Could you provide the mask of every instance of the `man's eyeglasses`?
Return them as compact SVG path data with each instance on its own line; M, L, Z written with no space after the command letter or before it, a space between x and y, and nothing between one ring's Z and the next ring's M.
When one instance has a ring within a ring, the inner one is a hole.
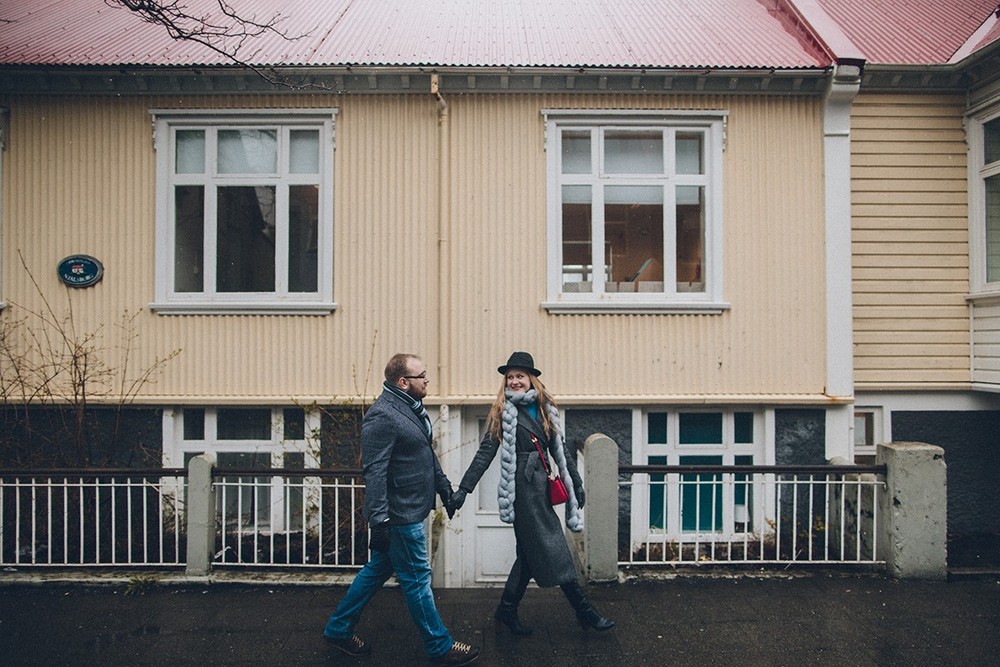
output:
M426 372L424 372L418 375L406 375L402 376L403 378L410 379L417 379L426 380L427 376Z

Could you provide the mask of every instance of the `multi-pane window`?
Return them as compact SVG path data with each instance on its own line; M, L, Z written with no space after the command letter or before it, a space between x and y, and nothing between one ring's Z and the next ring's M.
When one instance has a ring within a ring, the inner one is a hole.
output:
M729 535L753 531L760 518L754 516L754 494L760 492L754 486L750 475L741 473L725 475L713 472L650 474L648 487L633 486L633 534L666 535L675 536L705 534ZM634 454L634 462L650 465L696 465L715 466L750 465L762 462L763 453L760 415L749 411L651 411L643 414L641 430L644 446Z
M570 112L548 111L547 116L549 163L549 309L585 309L596 306L618 308L719 308L721 295L721 169L723 116L673 116L634 114L589 116Z
M214 310L329 312L332 308L332 111L324 114L253 114L206 116L161 112L157 113L158 187L159 211L157 309L161 311Z
M186 466L193 457L206 452L214 453L218 470L234 469L267 471L273 468L300 469L318 467L318 454L308 447L307 435L319 429L319 415L300 408L236 407L202 408L193 406L165 416L174 435L172 443L166 443L174 464ZM303 501L301 484L283 484L280 479L272 480L269 473L256 477L247 475L219 477L216 493L218 510L229 526L274 532L301 530L304 519L302 513Z
M983 163L980 170L983 194L983 208L985 220L986 244L986 283L1000 283L1000 116L982 124L983 144Z
M970 227L973 231L970 241L971 263L970 283L973 294L984 293L992 296L1000 290L1000 109L995 107L969 119L968 125L969 159L969 203Z

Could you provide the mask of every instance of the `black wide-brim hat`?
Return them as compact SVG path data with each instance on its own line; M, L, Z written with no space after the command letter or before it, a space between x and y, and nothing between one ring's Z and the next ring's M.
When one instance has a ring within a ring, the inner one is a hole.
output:
M498 367L498 372L503 375L512 368L520 368L525 370L536 377L541 375L541 371L535 368L532 356L528 352L516 351L511 354L506 364Z

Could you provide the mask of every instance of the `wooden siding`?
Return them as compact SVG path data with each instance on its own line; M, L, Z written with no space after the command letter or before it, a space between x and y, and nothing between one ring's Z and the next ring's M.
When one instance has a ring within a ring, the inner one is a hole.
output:
M822 401L825 367L821 101L810 97L603 95L451 95L444 125L431 95L324 95L152 97L26 97L0 99L11 111L4 179L3 282L9 319L43 307L18 254L58 313L70 303L80 331L102 329L110 350L114 321L123 312L139 311L136 370L179 348L156 382L145 386L140 401L154 403L253 403L345 400L377 393L385 358L398 350L421 353L432 372L429 401L480 402L495 394L499 380L494 370L514 348L532 350L550 385L565 402L731 402ZM336 107L334 296L339 309L330 316L158 315L148 310L154 288L155 164L149 108L252 107ZM724 170L724 297L732 307L721 315L550 315L539 306L546 297L546 178L542 108L724 109L729 112ZM94 288L70 291L58 284L53 267L71 253L91 253L106 264L105 280ZM439 189L439 168L447 185Z
M973 353L972 367L973 381L978 386L995 392L1000 386L1000 303L992 299L981 299L974 304L972 322L973 331L972 335Z
M852 113L852 226L855 374L857 390L969 385L969 308L965 299L969 286L966 148L963 126L964 98L952 96L861 95L855 101Z

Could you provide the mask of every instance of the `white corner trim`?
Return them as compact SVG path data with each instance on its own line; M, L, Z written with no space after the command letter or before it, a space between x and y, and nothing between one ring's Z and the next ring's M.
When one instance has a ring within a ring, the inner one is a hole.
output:
M824 101L823 134L824 152L824 188L826 295L826 393L833 395L853 395L853 327L851 241L851 151L850 140L851 106L860 86L860 67L837 65L834 70Z

